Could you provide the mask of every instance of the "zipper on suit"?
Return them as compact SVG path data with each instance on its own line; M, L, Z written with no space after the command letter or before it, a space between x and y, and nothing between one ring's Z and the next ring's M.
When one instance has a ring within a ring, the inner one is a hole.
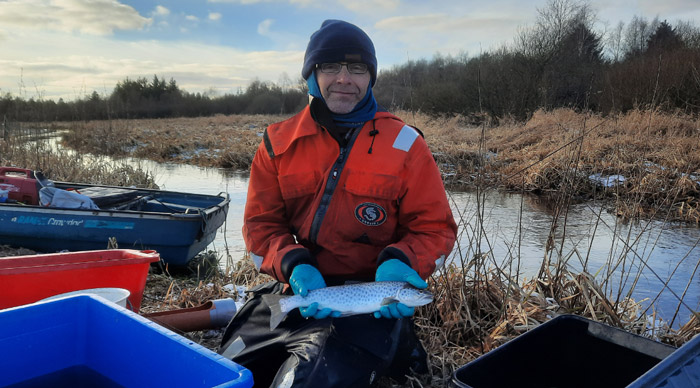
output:
M347 157L359 133L361 132L362 128L361 127L353 130L352 136L345 147L339 146L340 150L339 155L332 167L328 177L320 203L315 213L310 230L310 241L315 244L317 242L317 238L321 225L329 207L333 194L338 184L340 176L347 160Z

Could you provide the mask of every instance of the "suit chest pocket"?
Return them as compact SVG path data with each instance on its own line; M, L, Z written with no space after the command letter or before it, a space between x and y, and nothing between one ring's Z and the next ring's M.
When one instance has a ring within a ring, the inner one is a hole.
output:
M362 171L348 171L349 173L344 185L344 190L353 195L366 198L369 200L378 200L385 203L396 201L400 198L401 183L399 178L395 176Z
M279 177L279 184L282 197L286 200L291 200L314 195L317 191L321 183L320 174L312 170L311 172L299 173L284 175Z

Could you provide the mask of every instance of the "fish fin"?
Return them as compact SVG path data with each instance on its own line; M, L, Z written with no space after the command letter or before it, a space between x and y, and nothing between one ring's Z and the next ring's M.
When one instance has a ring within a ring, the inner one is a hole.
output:
M396 298L392 297L387 297L383 299L381 303L382 306L388 305L393 303L397 303L400 301Z
M279 295L275 294L263 294L262 297L263 301L267 304L270 309L271 314L270 319L270 331L276 328L286 316L288 312L283 311L281 307L280 301L288 296Z

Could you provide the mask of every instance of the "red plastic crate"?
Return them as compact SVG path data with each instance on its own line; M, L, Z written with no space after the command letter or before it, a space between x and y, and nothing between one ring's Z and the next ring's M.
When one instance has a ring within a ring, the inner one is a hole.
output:
M0 167L0 184L2 184L14 186L14 188L9 190L8 198L30 205L39 205L38 184L36 178L35 180L33 170L13 167Z
M138 313L140 307L150 263L156 262L161 258L157 252L149 250L114 249L20 256L0 258L0 309L32 303L51 296L83 289L116 287L130 290L127 307Z

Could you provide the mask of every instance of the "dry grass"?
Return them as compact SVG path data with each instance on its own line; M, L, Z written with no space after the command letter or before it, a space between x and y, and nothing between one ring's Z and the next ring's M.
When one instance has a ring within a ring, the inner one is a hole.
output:
M245 169L249 167L255 151L261 140L264 129L270 124L287 118L289 116L267 115L242 115L228 116L219 115L203 118L151 119L78 122L70 124L71 130L64 138L65 143L75 149L118 156L126 155L160 161L167 161L226 168Z
M398 114L423 131L449 184L459 184L484 189L495 188L551 194L554 199L552 229L539 274L530 280L513 279L502 267L488 266L478 244L482 236L470 237L471 246L456 247L458 262L432 278L429 284L436 297L435 302L418 310L416 317L420 335L430 356L432 381L421 378L408 379L411 386L432 387L447 386L454 369L559 314L572 313L619 327L631 332L659 339L678 346L700 332L700 320L694 315L678 329L671 329L641 308L639 303L609 289L613 287L585 272L572 272L557 257L555 236L562 233L568 204L577 199L606 198L621 217L661 217L699 223L700 123L697 118L649 111L634 111L614 117L603 117L566 110L551 112L537 111L527 123L503 122L497 127L472 127L461 116L438 118L404 112ZM243 168L249 164L265 125L283 118L268 116L218 116L214 118L99 122L72 126L76 134L66 137L71 146L77 146L83 151L125 153L160 160ZM185 277L151 274L143 304L159 310L194 306L228 293L222 284L253 285L270 279L255 272L250 259L246 258L235 265L229 264L224 274L210 274L208 270L198 267ZM625 183L608 189L597 185L588 178L593 174L626 176ZM455 214L468 234L481 230L479 217ZM210 347L215 347L216 334L206 333L196 340ZM41 151L26 160L43 164ZM3 162L19 160L21 151L8 159L3 151ZM31 168L35 165L12 163Z
M419 387L448 387L454 370L470 361L506 343L516 337L561 314L574 314L621 328L629 332L659 339L678 347L700 332L700 321L693 317L679 329L649 326L655 319L642 313L643 309L638 302L624 297L618 303L608 298L592 275L584 272L576 273L561 268L544 271L539 277L517 283L498 268L483 270L475 259L465 266L450 265L429 280L429 288L435 295L434 303L418 308L415 318L418 334L429 355L430 374L422 376L410 376L406 386ZM142 311L158 311L197 306L214 299L233 296L222 284L235 284L250 287L270 280L269 276L258 274L249 258L244 258L231 269L217 274L205 280L190 276L181 277L164 274L149 274ZM218 347L222 331L180 333L214 350ZM384 378L379 387L394 387L396 383Z
M541 273L539 277L517 283L498 268L483 270L481 259L475 259L464 265L451 265L429 280L429 288L435 295L434 303L418 308L415 318L418 335L428 352L430 373L423 376L410 376L405 386L418 387L448 387L453 373L457 368L558 315L571 313L618 327L630 332L656 338L676 346L682 345L700 332L700 322L696 315L678 329L649 326L656 319L644 315L639 304L629 298L616 302L606 297L602 286L588 273L574 273L563 268L551 267ZM187 271L174 274L152 270L148 276L141 309L142 313L171 310L199 306L211 300L236 296L227 285L252 286L269 281L270 277L258 273L248 256L223 271L218 263L221 258L213 251L198 256ZM223 329L180 334L214 351L218 349L223 333ZM34 252L0 247L1 255L31 254ZM385 378L380 381L379 387L397 387L394 382Z
M22 131L23 136L12 136L5 139L0 139L0 166L12 166L42 171L47 178L58 181L67 181L122 186L132 186L144 188L157 188L152 173L120 162L73 151L52 149L49 143L40 140L46 135L45 131L39 130L35 131ZM53 126L52 131L61 128Z
M444 174L446 184L470 187L497 188L546 194L556 193L565 186L571 191L573 200L605 198L620 216L627 218L664 216L668 219L700 223L700 119L686 115L637 110L608 117L565 109L538 111L525 123L503 120L496 126L473 127L464 116L432 117L420 113L396 112L399 116L422 130ZM266 126L288 116L239 115L219 116L201 118L97 121L53 124L71 129L64 138L67 145L81 151L114 155L129 155L157 160L239 169L248 169ZM622 175L626 179L623 184L606 188L588 178L595 173L603 176Z
M453 372L459 367L549 320L561 314L573 314L621 328L629 332L659 338L678 346L700 331L700 325L695 317L679 330L673 330L667 327L652 328L658 332L653 333L639 303L629 299L616 303L606 297L601 287L591 275L584 272L578 274L563 269L555 275L547 271L542 277L524 281L520 286L502 272L494 269L485 273L475 272L466 272L461 268L452 266L430 281L428 286L436 296L434 303L418 309L416 317L418 333L428 352L431 366L432 379L422 378L422 386L448 387Z
M157 271L150 271L147 280L140 313L148 313L189 308L199 306L209 301L226 298L238 299L237 291L226 285L242 286L248 288L272 279L266 275L258 273L249 258L245 258L231 265L230 257L226 257L229 266L223 269L219 262L223 259L215 252L209 251L196 256L186 269L178 269L172 274L168 268ZM212 350L217 352L225 327L218 330L187 332L178 333Z
M555 194L566 188L576 200L596 198L606 198L612 202L618 215L626 218L663 216L668 219L700 223L700 119L690 116L652 111L634 111L608 117L587 113L578 113L568 109L559 109L551 112L538 111L525 123L505 122L495 127L468 127L460 117L441 118L419 122L443 170L449 172L446 183L531 192L539 194ZM588 177L595 174L603 176L621 175L625 177L624 183L613 187L603 187Z

